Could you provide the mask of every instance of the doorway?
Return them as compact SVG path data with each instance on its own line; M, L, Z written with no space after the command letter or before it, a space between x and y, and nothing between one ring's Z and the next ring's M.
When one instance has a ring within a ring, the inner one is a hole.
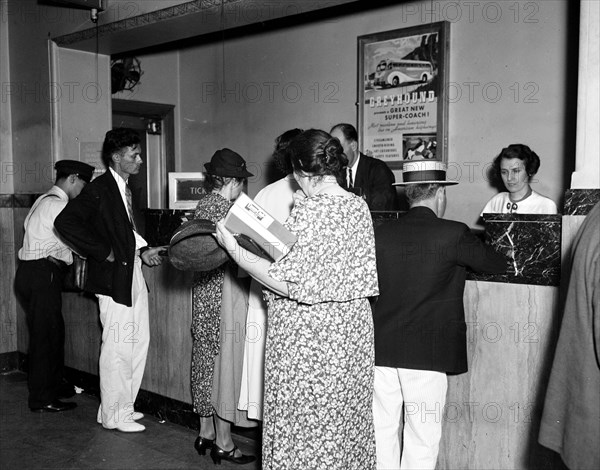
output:
M129 127L135 130L139 135L144 163L139 174L131 177L130 184L134 205L141 209L163 209L168 207L168 173L175 170L174 119L174 106L140 101L112 99L112 128L121 127Z

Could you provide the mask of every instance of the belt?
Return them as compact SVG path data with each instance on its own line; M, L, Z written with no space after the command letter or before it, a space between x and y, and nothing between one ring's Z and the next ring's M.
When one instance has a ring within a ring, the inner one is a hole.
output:
M51 256L49 256L45 258L47 260L59 267L61 269L63 269L67 267L67 266L66 262L63 261L55 258Z

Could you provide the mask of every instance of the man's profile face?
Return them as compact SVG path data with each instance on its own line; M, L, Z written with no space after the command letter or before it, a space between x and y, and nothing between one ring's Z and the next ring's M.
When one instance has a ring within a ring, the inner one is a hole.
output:
M358 154L355 150L357 143L349 141L345 138L343 133L339 129L335 129L335 130L331 132L331 136L339 140L343 148L344 153L348 159L348 167L351 167L357 159Z
M141 157L141 149L139 145L129 147L125 147L120 154L113 156L115 162L116 170L120 173L128 175L134 175L139 173L143 161Z

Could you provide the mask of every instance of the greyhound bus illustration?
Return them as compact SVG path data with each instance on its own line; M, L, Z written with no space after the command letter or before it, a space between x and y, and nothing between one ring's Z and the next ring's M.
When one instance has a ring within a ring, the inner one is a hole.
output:
M427 61L410 60L402 59L398 60L384 59L379 62L376 68L374 81L374 85L384 87L389 86L396 87L403 83L410 82L420 82L427 83L433 76L433 67L431 63Z

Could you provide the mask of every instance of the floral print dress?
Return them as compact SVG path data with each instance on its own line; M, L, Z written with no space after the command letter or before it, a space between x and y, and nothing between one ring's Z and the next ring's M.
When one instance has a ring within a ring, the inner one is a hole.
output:
M193 341L192 350L191 385L194 411L203 417L212 416L214 412L211 400L215 359L220 350L220 314L225 264L213 270L195 273L192 295L192 335ZM225 216L232 203L216 193L209 193L199 200L194 216L195 219L206 219L216 222Z
M374 355L372 315L368 297L378 295L374 237L371 217L366 202L354 195L317 195L297 202L285 226L298 235L298 240L287 256L271 265L269 273L273 278L287 282L290 297L284 298L267 291L268 311L268 332L266 348L263 447L263 469L374 469L376 464L372 406Z

